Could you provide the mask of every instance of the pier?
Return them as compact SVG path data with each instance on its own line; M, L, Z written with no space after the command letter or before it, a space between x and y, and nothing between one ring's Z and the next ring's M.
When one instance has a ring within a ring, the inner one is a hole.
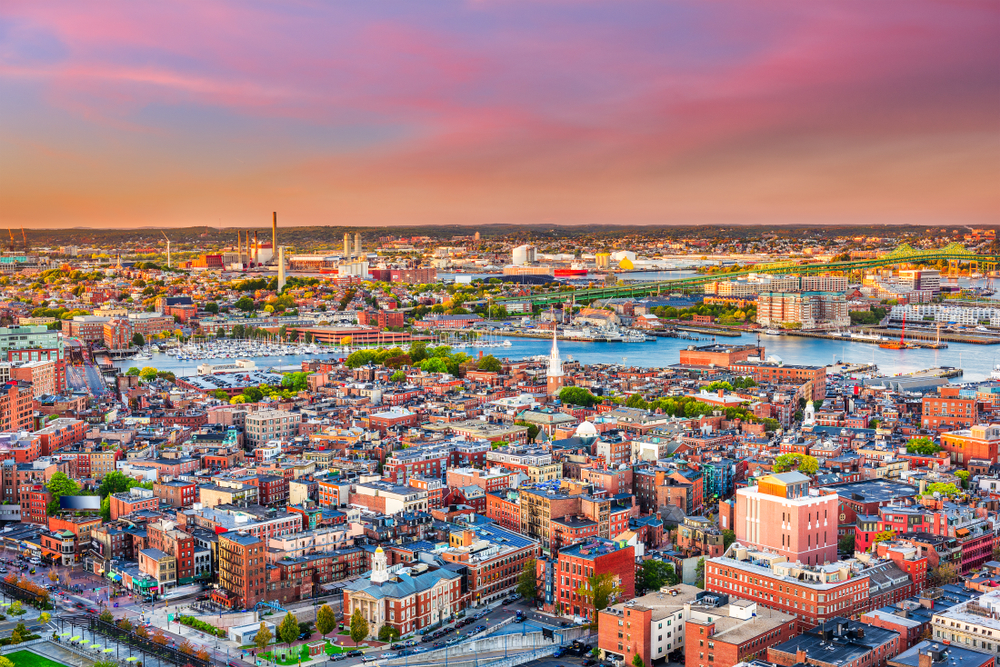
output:
M839 336L827 333L786 330L783 335L824 339L848 343L860 343L878 345L888 342L898 342L898 333L894 338L892 330L867 330L863 333L877 333L886 337L886 340L881 340L861 338L853 338L846 336ZM911 339L908 333L905 341L914 347L933 349L942 349L948 347L946 343L940 343L933 340Z

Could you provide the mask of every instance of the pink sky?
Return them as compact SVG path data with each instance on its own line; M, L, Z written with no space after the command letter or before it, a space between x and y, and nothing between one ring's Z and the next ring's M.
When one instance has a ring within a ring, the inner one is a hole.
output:
M986 224L1000 223L1000 4L990 1L842 3L828 2L668 2L507 1L342 3L181 0L166 3L6 1L0 8L0 206L12 226L266 225L274 209L284 225L393 225L446 223L663 224L780 222Z

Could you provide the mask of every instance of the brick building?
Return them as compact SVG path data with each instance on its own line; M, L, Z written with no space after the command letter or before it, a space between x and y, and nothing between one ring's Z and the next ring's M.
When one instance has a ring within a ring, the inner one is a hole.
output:
M803 330L826 329L837 329L851 325L846 298L844 293L807 291L809 292L766 292L759 294L757 302L757 323L766 327L776 327L788 324L799 324Z
M578 592L590 576L609 574L615 580L619 591L618 599L631 599L635 594L635 549L631 546L623 546L610 540L601 538L592 538L591 540L562 549L555 558L536 560L539 578L547 584L542 587L545 596L539 601L546 610L559 609L562 614L593 618L595 614L592 604Z
M833 492L821 489L810 489L810 478L798 472L766 475L759 480L757 486L741 488L736 493L736 514L734 524L737 541L786 556L789 560L818 565L837 561L838 525L837 520L839 497Z
M242 531L231 531L220 534L218 540L218 573L219 587L211 594L214 600L232 609L249 609L266 598L266 545L262 539Z
M811 400L825 400L826 392L826 368L821 366L790 365L781 363L763 362L754 363L748 362L741 362L731 366L729 370L738 374L751 377L759 384L765 383L774 384L793 384L802 385L811 382Z
M105 347L110 350L125 350L132 346L133 331L130 321L126 318L117 318L105 322L103 326L103 339Z
M992 465L997 464L1000 451L1000 425L977 424L969 428L943 433L940 438L942 449L950 455L951 462L966 468L971 460L987 461ZM924 397L924 422L940 420L942 412L954 410L962 413L963 408L943 407L943 399L929 399ZM969 415L975 408L966 404L964 408L964 414Z
M693 366L727 368L738 362L747 362L751 356L760 360L764 360L765 348L754 345L736 345L714 344L705 346L690 346L679 351L679 358L681 366Z

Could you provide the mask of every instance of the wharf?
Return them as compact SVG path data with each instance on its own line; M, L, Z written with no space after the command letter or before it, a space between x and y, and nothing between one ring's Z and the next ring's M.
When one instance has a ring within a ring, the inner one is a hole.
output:
M942 331L940 335L941 341L986 345L1000 344L1000 336L987 337L964 334L948 333ZM936 331L921 332L918 328L912 331L908 328L905 335L906 342L911 343L931 341L935 341L939 338ZM876 333L898 341L900 329L876 328L865 329L865 333Z
M860 338L854 338L824 333L787 330L782 332L784 335L814 338L837 341L847 343L860 343L878 345L888 342L894 342L898 341L898 332L896 337L893 337L893 332L886 330L872 330L864 332L866 333L879 333L886 336L887 340L880 340ZM907 335L906 342L914 347L933 349L942 349L948 347L946 343L941 343L916 339L912 339Z
M676 326L675 329L679 331L684 331L714 336L721 336L738 338L745 332L739 331L733 331L729 329L717 329L709 327L681 326Z

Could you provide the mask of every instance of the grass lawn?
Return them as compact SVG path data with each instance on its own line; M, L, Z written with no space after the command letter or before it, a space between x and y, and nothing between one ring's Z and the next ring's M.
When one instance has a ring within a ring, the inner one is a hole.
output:
M64 667L64 665L32 652L25 650L10 653L5 656L18 667Z
M307 643L300 646L292 648L288 653L289 657L285 658L281 657L284 653L280 652L277 657L273 657L271 652L259 653L261 658L274 661L281 665L298 665L298 655L301 655L303 661L310 660ZM339 647L328 641L325 651L328 655L340 653L345 653L355 649L355 647ZM357 648L364 648L367 646L363 644Z

